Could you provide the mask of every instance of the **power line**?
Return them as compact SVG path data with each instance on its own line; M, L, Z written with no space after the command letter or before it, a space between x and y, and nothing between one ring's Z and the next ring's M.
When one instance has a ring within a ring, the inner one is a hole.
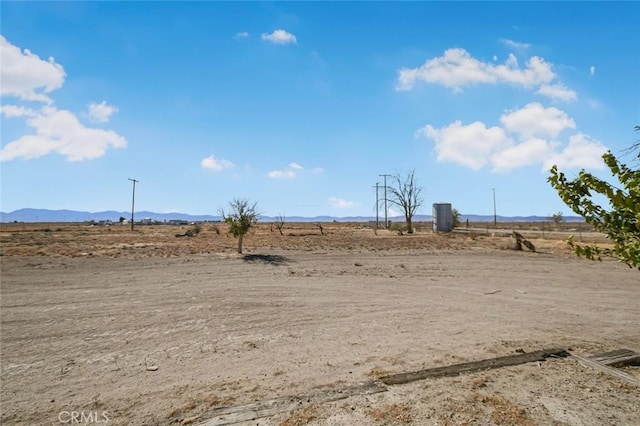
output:
M388 229L388 219L387 198L387 177L391 177L393 175L385 174L381 174L378 176L384 177L384 206L385 220L385 224L384 229Z
M132 205L131 218L131 229L133 232L134 228L134 216L135 196L135 189L136 183L140 182L139 181L135 179L129 178L128 180L132 181L133 185Z

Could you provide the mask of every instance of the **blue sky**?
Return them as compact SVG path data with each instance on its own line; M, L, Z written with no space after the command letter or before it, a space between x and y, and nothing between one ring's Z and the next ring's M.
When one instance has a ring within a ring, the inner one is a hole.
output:
M556 164L571 177L584 168L606 178L600 156L607 148L618 154L638 138L632 127L640 123L640 36L637 29L640 7L635 3L527 3L303 2L299 3L137 2L1 2L2 63L1 210L10 211L24 207L94 211L130 209L132 178L137 178L136 209L214 215L234 197L251 199L264 215L375 215L375 186L383 174L414 172L426 200L419 213L430 214L433 202L449 202L462 213L493 214L492 188L496 189L498 215L547 215L559 211L571 214L546 181L550 165Z

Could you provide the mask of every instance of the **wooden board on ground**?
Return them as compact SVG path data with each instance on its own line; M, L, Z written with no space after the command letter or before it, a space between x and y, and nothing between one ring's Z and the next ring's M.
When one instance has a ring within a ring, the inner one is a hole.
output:
M383 385L391 385L402 384L424 379L458 375L545 360L550 357L565 357L569 355L564 349L550 349L471 362L439 367L413 372L397 374L383 377L376 381L368 381L335 389L331 389L306 396L288 396L275 398L252 403L220 408L204 414L202 417L210 417L207 421L200 423L199 426L216 426L225 425L267 417L297 409L306 404L330 402L348 398L357 395L381 393L389 389Z
M564 349L551 349L549 350L542 350L533 352L507 356L441 367L427 369L415 372L397 374L379 378L382 383L389 385L409 383L415 381L430 378L453 376L469 373L522 364L530 362L543 361L550 357L565 357L569 355Z
M602 372L618 378L638 387L640 387L640 379L639 379L616 368L611 367L600 362L596 361L591 357L588 358L573 354L570 356L575 359L585 366L588 366ZM602 357L602 355L596 355L596 357Z
M637 353L628 349L621 349L612 351L595 355L587 357L592 360L608 366L615 367L620 367L630 365L640 365L640 354Z
M330 402L348 398L355 395L373 394L387 391L387 388L373 381L365 382L336 389L331 389L326 391L304 396L289 396L270 399L248 404L239 405L217 409L202 416L211 416L210 419L200 424L199 426L215 426L232 424L244 421L248 421L271 416L299 408L306 404Z

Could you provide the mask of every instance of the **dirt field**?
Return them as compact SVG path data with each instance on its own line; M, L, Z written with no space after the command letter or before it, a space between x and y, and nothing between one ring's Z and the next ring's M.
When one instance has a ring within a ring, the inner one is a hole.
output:
M511 238L473 233L440 235L424 232L409 236L371 230L356 224L326 224L322 232L312 224L287 225L282 236L265 223L245 239L245 257L234 253L235 241L221 225L207 224L197 237L174 237L190 227L152 226L129 231L122 227L86 227L65 225L27 226L17 224L1 228L1 424L40 425L78 424L71 416L81 412L83 424L134 425L204 424L220 408L285 396L300 397L296 409L242 423L254 425L376 425L399 424L456 425L640 425L640 388L566 357L477 373L390 386L387 391L321 403L306 397L330 389L340 389L387 375L549 348L561 348L583 356L625 347L640 353L640 272L612 261L597 263L574 258L559 240L532 238L540 253L513 252ZM628 367L627 373L638 375L638 367Z

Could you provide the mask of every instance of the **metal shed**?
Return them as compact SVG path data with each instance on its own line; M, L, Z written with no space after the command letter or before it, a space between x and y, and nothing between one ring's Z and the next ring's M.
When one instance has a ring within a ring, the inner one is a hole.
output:
M450 203L433 203L433 232L452 232L453 227L452 207Z

